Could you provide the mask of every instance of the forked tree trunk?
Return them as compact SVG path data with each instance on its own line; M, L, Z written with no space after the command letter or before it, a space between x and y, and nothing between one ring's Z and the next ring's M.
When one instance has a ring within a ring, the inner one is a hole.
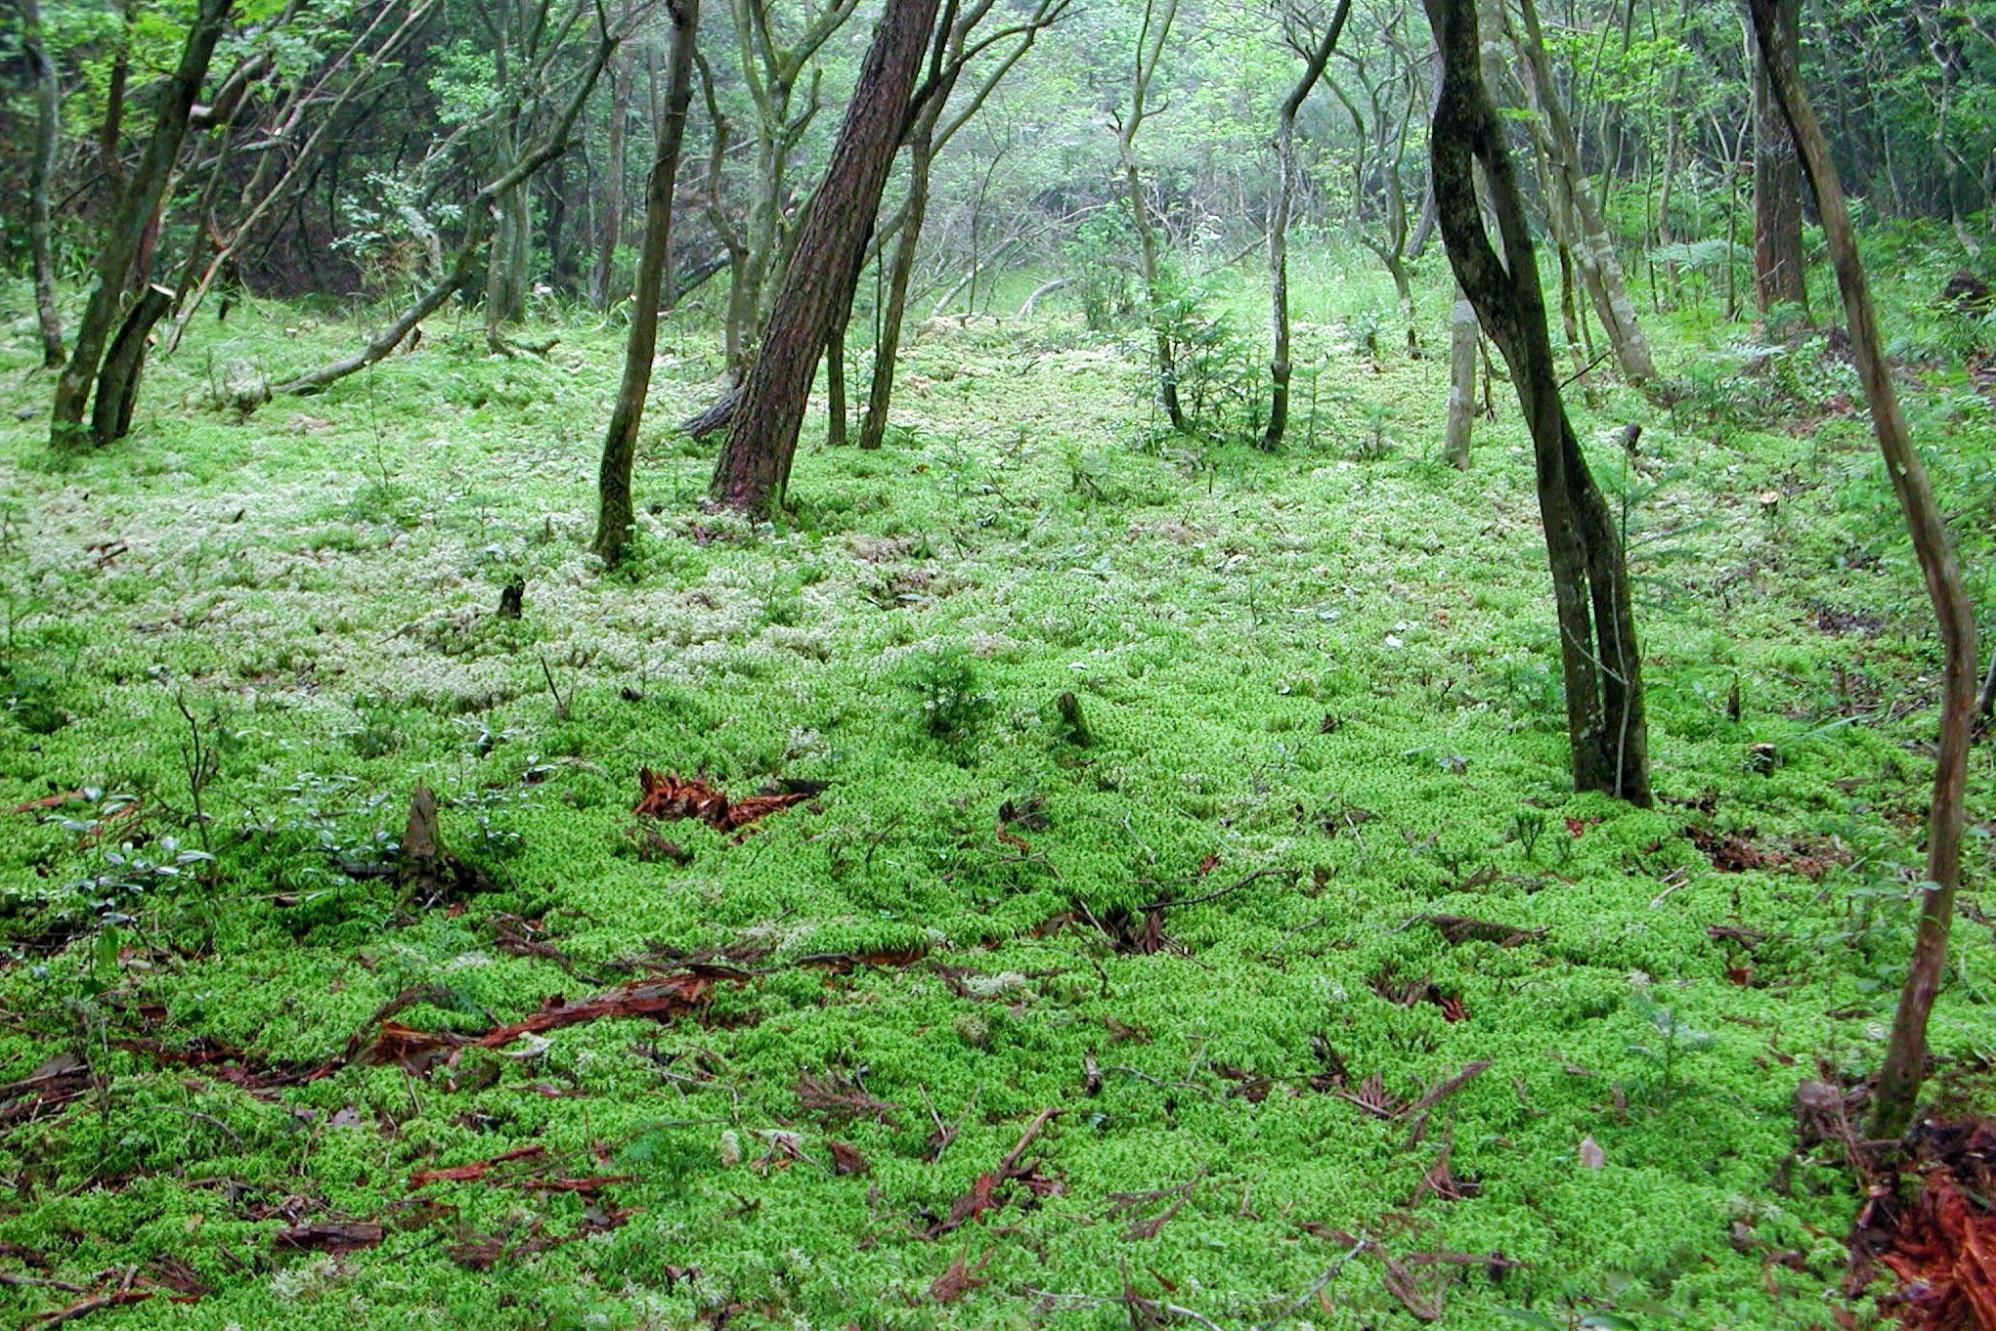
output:
M621 385L612 413L599 473L599 515L593 550L609 567L619 565L628 553L635 526L632 481L636 448L651 376L662 295L669 267L672 214L678 168L692 93L694 52L699 16L699 0L675 0L670 6L673 36L664 112L659 122L654 158L647 184L645 232L637 275Z
M782 502L811 383L834 318L850 301L857 272L855 257L863 253L894 156L940 0L888 0L868 51L823 180L812 201L776 298L713 478L712 497L718 505L765 517Z
M1262 440L1263 448L1272 451L1282 446L1286 431L1292 370L1287 261L1287 240L1298 168L1295 151L1295 122L1300 109L1321 78L1350 13L1350 0L1341 0L1323 37L1311 54L1304 71L1279 108L1275 146L1279 179L1269 221L1269 251L1272 349L1270 363L1271 388L1270 411Z
M1763 61L1756 61L1754 82L1755 142L1753 173L1755 214L1754 257L1756 304L1763 315L1779 304L1795 304L1807 309L1806 269L1802 238L1802 175L1796 149ZM1792 51L1798 42L1801 0L1779 0L1777 16L1783 43Z
M154 221L188 126L189 118L229 12L232 0L201 0L174 72L167 80L154 127L136 171L127 179L99 250L96 283L79 326L70 358L58 378L52 412L51 443L59 447L79 442L85 408L108 341L123 312L128 275Z
M1439 220L1453 270L1485 329L1505 357L1534 443L1537 488L1557 611L1573 779L1576 789L1605 792L1645 806L1651 802L1640 657L1620 536L1564 410L1532 239L1505 134L1482 78L1475 0L1425 0L1445 68L1429 141ZM1500 257L1484 224L1476 187L1476 166L1481 165L1503 250Z
M1899 1137L1911 1122L1926 1071L1928 1019L1941 984L1961 865L1967 760L1974 718L1977 658L1975 624L1949 530L1901 410L1843 192L1824 133L1801 86L1793 47L1780 27L1782 0L1749 0L1762 64L1814 191L1846 314L1849 334L1883 460L1904 516L1933 608L1944 655L1937 761L1928 822L1926 870L1914 950L1878 1079L1866 1135L1875 1138Z
M64 364L64 342L56 300L51 234L50 182L54 173L60 127L61 97L58 74L42 43L38 0L23 0L23 45L35 74L37 98L36 136L30 183L30 231L35 299L45 368L54 369Z
M1468 470L1475 411L1476 370L1479 336L1475 308L1458 284L1450 318L1450 383L1447 405L1443 458L1447 464L1459 470Z

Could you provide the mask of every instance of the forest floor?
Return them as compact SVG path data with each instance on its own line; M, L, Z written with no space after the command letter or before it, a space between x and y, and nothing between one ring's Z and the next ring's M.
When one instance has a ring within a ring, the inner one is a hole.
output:
M1602 481L1629 513L1660 803L1648 812L1569 794L1549 594L1524 435L1502 379L1466 475L1437 463L1446 364L1361 348L1381 288L1357 260L1318 257L1301 276L1301 423L1277 456L1158 433L1136 338L1089 335L1076 312L926 324L909 350L888 448L800 451L788 521L766 528L701 513L710 449L655 442L640 460L646 535L636 568L607 578L587 558L598 438L620 357L618 330L572 318L548 359L489 360L471 320L329 392L237 416L212 402L234 359L281 375L356 344L354 321L253 301L151 372L134 436L81 458L48 454L45 378L18 287L0 341L0 577L7 603L0 802L0 1308L17 1320L90 1305L89 1325L213 1328L1414 1326L1805 1328L1870 1325L1889 1283L1849 1292L1846 1240L1862 1197L1837 1145L1800 1138L1792 1098L1805 1078L1854 1083L1876 1065L1908 947L1935 708L1931 617L1846 364L1821 335L1774 339L1692 312L1653 317L1672 405L1609 386L1570 395ZM1983 607L1996 591L1996 414L1917 268L1888 290L1910 407ZM1939 1113L1996 1102L1996 938L1970 890L1934 1032ZM712 392L711 330L670 329L652 419L674 420ZM1985 745L1971 773L1970 881L1988 880L1996 775ZM446 858L397 856L416 787L435 791ZM1427 273L1425 339L1441 346L1439 272Z

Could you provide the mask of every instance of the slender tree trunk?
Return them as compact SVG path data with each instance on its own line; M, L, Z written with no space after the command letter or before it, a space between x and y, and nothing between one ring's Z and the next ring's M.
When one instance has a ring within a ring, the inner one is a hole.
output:
M888 0L867 54L822 183L812 201L761 340L761 344L714 475L713 499L723 506L765 517L782 501L816 364L835 316L851 298L856 255L862 253L891 167L938 6L938 0Z
M677 0L671 6L673 37L664 113L659 122L654 158L647 184L645 230L628 333L622 382L612 413L599 474L599 515L593 550L609 567L619 565L628 553L635 529L632 481L636 448L652 371L661 298L669 266L672 213L679 164L692 93L694 53L699 15L699 0Z
M1941 984L1960 871L1968 751L1972 737L1978 659L1975 624L1948 527L1902 413L1842 188L1822 129L1800 83L1790 34L1783 30L1782 0L1749 0L1762 64L1816 197L1880 451L1904 516L1934 611L1944 654L1939 742L1927 833L1926 875L1913 955L1878 1079L1867 1132L1872 1138L1899 1137L1911 1122L1926 1072L1928 1019Z
M1270 362L1271 392L1269 416L1262 439L1262 448L1273 451L1281 447L1286 432L1292 371L1287 260L1287 242L1298 170L1295 149L1295 120L1302 106L1320 79L1349 16L1351 0L1341 0L1319 45L1313 50L1304 71L1279 108L1275 143L1278 171L1278 182L1269 222L1269 252L1272 350Z
M167 287L154 285L148 287L132 305L105 355L98 379L92 415L92 435L99 444L112 442L129 434L152 328L169 308L174 293Z
M275 391L303 395L313 393L386 357L426 318L472 281L479 259L493 235L499 201L510 191L522 187L535 173L566 150L573 127L606 64L626 33L602 31L592 58L571 99L550 131L501 175L478 190L467 211L466 232L450 271L359 353L298 376L278 386Z
M633 61L628 53L619 61L613 84L605 184L602 194L602 209L598 255L591 282L591 299L597 308L607 308L613 301L612 285L617 247L620 243L624 209L624 182L626 171L626 135L633 81Z
M64 342L56 300L51 231L50 181L54 173L60 128L61 94L58 73L42 42L38 0L23 0L23 44L36 78L37 104L36 136L30 183L30 243L34 273L34 290L45 368L55 369L64 363Z
M1177 12L1178 0L1163 0L1160 13L1157 0L1146 0L1144 23L1137 44L1130 114L1118 126L1117 140L1127 202L1138 237L1140 273L1145 288L1147 314L1155 342L1161 400L1173 430L1187 433L1190 428L1179 399L1174 341L1166 317L1166 300L1161 281L1158 241L1133 144L1146 115L1149 89Z
M1579 144L1545 54L1535 0L1520 0L1525 32L1515 35L1526 70L1525 85L1544 127L1551 169L1547 184L1569 202L1574 223L1573 253L1592 294L1598 316L1625 377L1635 385L1655 380L1656 369L1605 220L1582 169Z
M1439 219L1454 274L1507 363L1535 445L1536 479L1558 620L1574 785L1646 805L1651 801L1641 666L1620 536L1604 497L1594 482L1562 403L1534 248L1508 144L1479 68L1478 26L1474 0L1425 0L1446 70L1429 140ZM1481 165L1503 250L1494 249L1477 197L1475 167Z
M1757 308L1764 314L1778 304L1796 304L1807 310L1806 270L1802 238L1802 177L1797 152L1779 103L1771 88L1765 62L1757 60L1753 84L1755 119L1753 178L1755 212L1754 235L1755 292ZM1777 17L1783 40L1789 50L1797 49L1801 0L1779 0Z
M72 355L58 378L52 413L52 444L65 447L78 441L87 400L107 343L119 320L134 259L156 217L212 55L226 22L232 0L201 0L174 73L167 79L154 128L136 171L126 183L98 254L97 281L78 327Z
M908 201L890 267L866 410L858 445L860 449L879 449L884 441L909 288L917 256L919 241L928 202L933 144L934 116L925 112L915 130L910 145L910 179Z
M1471 438L1476 407L1476 369L1479 339L1476 311L1458 284L1450 318L1450 377L1443 456L1445 463L1459 470L1467 470L1470 463Z

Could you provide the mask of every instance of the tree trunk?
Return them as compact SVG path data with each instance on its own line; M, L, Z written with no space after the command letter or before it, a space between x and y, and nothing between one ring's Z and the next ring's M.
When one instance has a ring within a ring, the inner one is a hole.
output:
M1144 25L1138 38L1131 111L1118 127L1118 145L1127 202L1139 241L1140 274L1144 284L1147 314L1155 340L1160 396L1172 429L1184 434L1190 429L1179 399L1173 338L1165 316L1165 294L1161 287L1158 243L1134 150L1134 140L1146 115L1149 88L1177 12L1178 0L1163 0L1162 14L1157 13L1156 0L1145 0Z
M620 241L625 204L624 185L626 170L626 134L633 80L633 60L628 54L619 61L613 84L611 114L598 255L591 280L591 300L598 309L607 308L611 303L616 251Z
M1459 470L1467 470L1470 462L1470 450L1475 410L1476 370L1479 336L1475 308L1458 284L1450 318L1450 385L1448 397L1443 458L1447 464Z
M118 323L134 259L155 219L212 55L226 22L232 0L201 0L174 73L167 79L154 127L138 167L126 184L99 250L96 284L79 325L71 357L59 376L52 411L51 442L58 447L78 443L86 403L114 326Z
M876 29L822 183L811 204L763 334L713 480L713 498L720 505L764 517L782 502L811 383L832 322L849 300L857 269L854 257L863 252L894 156L940 0L889 0Z
M1601 791L1646 806L1651 802L1640 658L1620 537L1603 495L1596 487L1563 406L1534 248L1505 134L1481 75L1475 0L1425 0L1445 68L1429 140L1439 220L1455 277L1506 360L1534 443L1537 485L1559 626L1573 780L1577 790ZM1494 248L1477 197L1475 170L1480 163L1498 226L1503 255Z
M694 53L699 15L699 0L677 0L671 7L673 36L664 113L659 124L654 158L647 184L645 230L628 330L623 376L611 418L599 474L599 515L593 550L610 567L620 564L628 553L636 522L631 487L635 453L652 371L661 298L669 265L672 214L678 168L692 93Z
M891 262L880 329L876 342L867 408L860 432L859 448L879 449L884 441L907 299L929 195L935 117L926 110L916 127L910 145L910 176L909 193L901 230Z
M550 131L501 175L480 188L467 209L466 232L450 272L428 290L386 330L359 353L279 384L274 391L300 395L313 393L388 356L414 328L472 280L478 260L494 230L498 202L510 191L524 186L536 172L566 150L570 133L601 73L628 30L602 31L592 58L568 104ZM494 331L488 314L488 338Z
M129 432L151 332L172 302L173 292L168 287L152 285L134 302L104 358L97 384L92 417L92 435L99 444L113 442Z
M1603 215L1582 170L1579 143L1556 84L1545 52L1534 0L1520 0L1525 32L1515 36L1527 73L1525 85L1544 128L1550 166L1547 186L1570 204L1574 226L1571 249L1594 300L1598 316L1625 377L1638 386L1655 380L1656 370Z
M1795 304L1807 308L1806 272L1802 236L1802 177L1797 152L1779 103L1771 88L1764 60L1756 62L1753 86L1755 118L1754 189L1754 261L1756 306L1764 315L1778 304ZM1798 44L1801 0L1780 0L1776 8L1781 37L1787 49L1794 50Z
M1298 168L1295 153L1295 120L1304 102L1318 83L1349 16L1350 0L1341 0L1319 45L1314 49L1304 71L1279 108L1275 145L1278 169L1278 182L1269 223L1269 252L1272 349L1270 363L1271 387L1270 412L1262 440L1262 448L1273 451L1281 447L1286 431L1292 370L1287 263L1287 240Z
M1913 954L1876 1087L1867 1133L1872 1138L1899 1137L1911 1122L1927 1067L1926 1027L1942 978L1960 871L1967 761L1972 734L1978 661L1975 624L1949 530L1901 411L1842 188L1822 129L1801 86L1790 35L1782 29L1782 0L1750 0L1762 65L1816 197L1847 318L1849 332L1881 454L1904 516L1935 615L1944 655L1937 761L1927 831L1926 877Z
M23 0L23 46L35 74L38 106L35 145L30 177L30 245L32 253L34 290L45 369L55 369L64 363L64 342L56 299L51 237L50 181L54 173L60 128L61 96L58 72L42 44L38 0Z

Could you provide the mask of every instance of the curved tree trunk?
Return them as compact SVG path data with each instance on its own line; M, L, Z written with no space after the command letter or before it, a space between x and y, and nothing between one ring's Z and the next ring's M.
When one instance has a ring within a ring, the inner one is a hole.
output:
M1625 378L1638 385L1654 381L1657 372L1606 223L1582 169L1579 142L1556 84L1544 49L1535 0L1520 0L1525 32L1514 36L1526 69L1525 88L1543 125L1549 161L1548 188L1564 198L1573 218L1572 253L1592 296L1598 316Z
M678 0L670 6L674 30L664 113L660 119L655 152L647 185L645 233L636 281L621 386L612 412L599 473L599 516L592 549L609 567L619 565L627 554L636 526L631 484L636 448L650 381L662 293L667 289L673 203L684 135L692 95L693 55L699 16L699 0Z
M1505 134L1481 75L1475 0L1425 0L1445 70L1429 140L1439 219L1454 274L1507 363L1534 443L1537 488L1557 611L1573 779L1576 789L1605 792L1645 806L1651 802L1640 657L1620 536L1603 495L1595 484L1563 406L1533 243ZM1474 178L1480 164L1503 246L1499 254L1483 221Z
M858 254L863 254L901 133L940 0L888 0L868 51L822 183L812 201L776 299L713 478L715 503L761 517L782 502L816 365L835 317L851 298Z
M1279 108L1275 145L1279 179L1269 221L1269 252L1272 349L1270 363L1271 388L1270 409L1261 447L1271 451L1281 447L1286 431L1292 370L1287 265L1287 243L1297 171L1295 152L1295 121L1301 107L1320 79L1349 16L1350 0L1341 0L1319 45L1313 50L1304 71Z
M1782 0L1750 0L1761 62L1815 194L1845 309L1851 342L1886 470L1900 504L1934 611L1944 654L1938 751L1927 833L1926 877L1913 955L1878 1079L1867 1131L1872 1138L1899 1137L1911 1121L1926 1070L1928 1020L1941 983L1960 872L1968 750L1971 741L1978 661L1975 624L1949 530L1903 416L1842 189L1824 134L1800 82L1790 37L1780 28Z
M201 0L173 74L169 78L140 165L127 181L99 251L96 283L78 328L71 356L58 378L52 411L51 442L58 447L72 445L80 439L85 407L108 342L124 308L129 274L157 215L207 69L226 22L232 0Z
M1138 236L1140 272L1145 288L1147 314L1155 341L1160 397L1173 430L1184 433L1190 429L1178 395L1176 351L1165 313L1165 296L1161 284L1158 240L1134 150L1135 138L1146 116L1149 89L1178 10L1177 0L1157 0L1146 0L1143 25L1136 48L1131 110L1118 126L1117 140L1127 205Z

